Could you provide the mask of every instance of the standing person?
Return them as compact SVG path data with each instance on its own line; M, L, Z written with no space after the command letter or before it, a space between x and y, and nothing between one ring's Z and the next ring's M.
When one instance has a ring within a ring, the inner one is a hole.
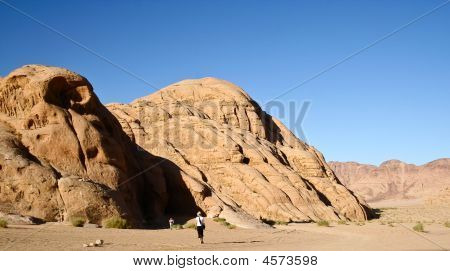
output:
M202 217L200 210L197 214L196 220L196 224L197 228L198 237L200 240L202 245L204 242L203 240L204 236L205 224L204 217Z
M172 230L173 229L174 219L172 218L170 218L169 221L170 230Z

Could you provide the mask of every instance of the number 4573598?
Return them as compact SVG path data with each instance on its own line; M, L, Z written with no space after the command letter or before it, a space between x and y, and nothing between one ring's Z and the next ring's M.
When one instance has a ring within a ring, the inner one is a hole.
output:
M266 256L263 261L264 264L269 265L317 265L317 256Z

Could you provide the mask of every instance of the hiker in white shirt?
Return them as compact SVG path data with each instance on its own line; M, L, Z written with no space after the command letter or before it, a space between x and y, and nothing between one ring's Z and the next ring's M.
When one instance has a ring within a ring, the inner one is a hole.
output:
M202 245L204 242L203 240L204 236L205 224L204 217L202 217L200 210L197 214L196 220L196 224L197 228L198 237L200 240Z

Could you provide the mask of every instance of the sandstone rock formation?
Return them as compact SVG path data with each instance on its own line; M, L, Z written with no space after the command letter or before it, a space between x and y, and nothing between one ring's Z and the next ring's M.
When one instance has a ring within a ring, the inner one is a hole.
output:
M449 210L448 207L450 207L450 186L448 186L440 191L429 196L425 199L425 204L429 205L430 206L442 206L446 207L447 210Z
M91 222L98 223L103 218L114 215L125 216L138 225L148 213L156 212L163 213L164 203L157 205L151 200L152 194L151 181L158 182L162 175L156 168L146 176L138 176L129 184L126 180L141 170L141 166L135 158L136 147L122 131L118 122L100 102L93 92L92 87L86 79L65 69L35 65L28 65L16 70L0 81L0 205L8 204L17 212L23 215L29 215L50 221L59 220L73 216L85 216Z
M329 164L343 184L360 195L368 202L374 202L383 200L400 199L420 199L439 198L438 194L447 187L450 188L450 159L439 159L420 166L409 164L396 160L390 160L382 163L379 167L371 165L355 163L356 162L330 162Z
M45 222L42 220L34 217L21 215L4 213L0 211L0 219L7 221L8 224L23 225L35 225L42 224Z
M303 222L322 219L333 220L343 219L360 220L368 219L368 210L362 202L340 183L319 152L312 147L300 141L279 121L267 114L240 88L228 82L213 78L205 78L196 80L185 80L169 86L129 104L111 104L106 106L118 118L124 130L134 142L149 152L162 158L161 165L166 176L167 188L169 192L168 211L173 212L185 204L187 209L196 204L208 215L226 217L228 222L246 227L251 218L279 221L290 221Z
M62 68L27 65L0 79L0 211L7 206L16 213L36 217L47 221L66 220L74 216L83 216L91 223L100 223L102 219L114 216L123 216L135 225L153 221L167 214L193 215L199 208L209 216L221 216L231 223L245 227L255 227L262 225L261 220L306 222L319 219L336 220L340 219L365 220L370 214L370 209L341 184L318 151L299 140L277 120L268 115L240 88L230 83L212 78L182 81L129 104L113 104L108 106L110 112L100 103L88 81L81 76Z

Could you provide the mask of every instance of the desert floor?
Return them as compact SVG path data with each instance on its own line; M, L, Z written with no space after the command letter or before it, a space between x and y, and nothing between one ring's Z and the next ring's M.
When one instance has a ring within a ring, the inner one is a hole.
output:
M363 224L353 223L346 225L331 223L329 227L318 226L314 223L281 225L271 229L250 230L237 228L229 229L220 224L208 219L205 235L205 244L201 245L196 238L196 231L191 229L175 230L128 230L93 228L76 228L68 225L57 223L48 223L41 225L10 225L5 229L0 229L0 250L258 250L411 250L450 250L450 228L444 226L444 221L450 221L450 208L440 207L430 207L407 204L403 207L401 204L395 207L385 207L378 209L381 218L368 221ZM103 239L106 243L101 247L83 248L84 243L93 242L97 239ZM412 230L417 221L423 221L425 228L425 233L419 233Z

